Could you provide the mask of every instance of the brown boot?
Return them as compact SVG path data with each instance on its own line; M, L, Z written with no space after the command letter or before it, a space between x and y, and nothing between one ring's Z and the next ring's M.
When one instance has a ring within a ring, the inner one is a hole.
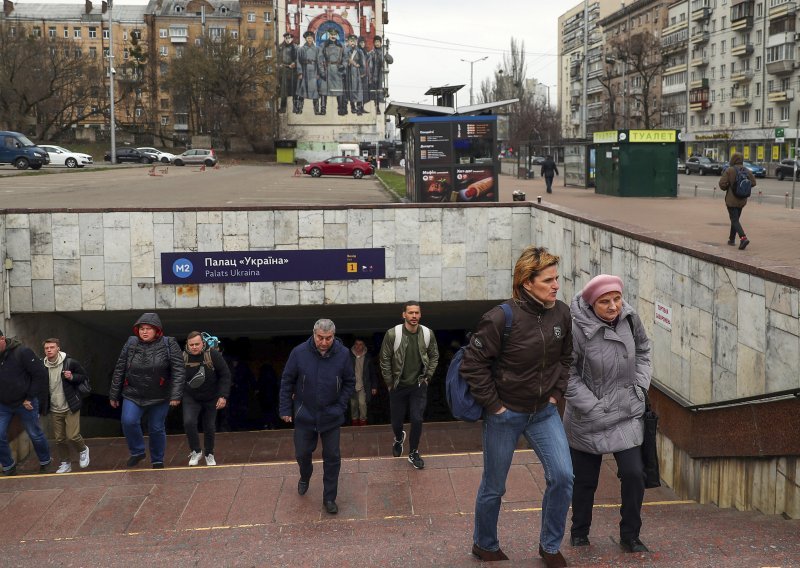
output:
M547 568L563 568L568 566L566 561L562 554L558 550L554 553L545 552L540 543L539 548L539 554L542 558Z
M497 551L491 551L485 550L477 546L477 544L473 544L471 553L483 562L504 561L508 560L508 558L499 547Z
M360 419L359 422L359 426L363 426L367 425L367 420L365 419Z

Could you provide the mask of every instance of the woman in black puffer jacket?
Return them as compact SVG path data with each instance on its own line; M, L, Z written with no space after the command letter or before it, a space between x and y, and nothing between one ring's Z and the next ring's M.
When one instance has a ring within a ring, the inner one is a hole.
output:
M147 414L151 463L154 469L163 468L166 443L165 421L169 406L178 406L182 399L185 377L185 369L181 350L174 338L164 336L160 319L156 313L144 313L134 325L134 336L130 337L122 349L114 371L109 396L111 407L118 408L122 403L122 427L131 455L127 463L130 468L146 457L141 423L142 416Z

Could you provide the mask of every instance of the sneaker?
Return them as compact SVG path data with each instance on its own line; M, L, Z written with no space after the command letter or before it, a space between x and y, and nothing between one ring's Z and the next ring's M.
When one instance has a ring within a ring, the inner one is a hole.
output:
M403 431L401 440L395 439L392 449L392 453L394 457L400 457L402 453L403 449L403 445L406 438L406 433Z
M133 455L129 457L126 463L128 467L132 467L136 465L146 457L145 454L140 454L138 455Z
M88 446L85 446L84 450L80 452L79 457L79 464L80 468L85 468L89 466L90 462L90 455Z
M15 476L17 473L17 467L15 462L10 468L6 469L2 472L3 476Z
M63 463L62 461L56 472L58 474L64 473L68 473L72 471L71 464L72 463L68 462L64 461Z
M198 451L192 451L189 455L189 460L188 465L191 466L195 466L199 464L200 460L202 457L202 453Z
M739 250L743 250L748 246L750 242L749 239L745 238L744 238L740 240L739 249Z
M162 462L153 462L152 465L152 469L164 469L164 463Z
M207 454L205 457L205 462L207 466L213 466L217 465L213 454Z
M417 469L424 469L424 461L420 456L418 450L414 450L409 453L408 457L408 461Z

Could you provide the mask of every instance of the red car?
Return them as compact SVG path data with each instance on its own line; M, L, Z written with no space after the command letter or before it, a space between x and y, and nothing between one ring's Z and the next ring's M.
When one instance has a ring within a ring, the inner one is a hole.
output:
M303 167L303 173L311 175L313 177L319 177L323 175L338 175L351 176L357 179L361 178L365 175L372 175L374 172L372 165L355 157L347 156L336 156L320 162L311 163Z

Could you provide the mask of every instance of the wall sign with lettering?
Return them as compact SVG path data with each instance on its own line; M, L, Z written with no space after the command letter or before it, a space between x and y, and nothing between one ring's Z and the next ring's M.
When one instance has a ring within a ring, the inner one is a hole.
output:
M161 264L162 282L166 284L246 282L331 280L385 279L385 248L365 249L284 250L276 251L229 252L203 252L161 253Z

